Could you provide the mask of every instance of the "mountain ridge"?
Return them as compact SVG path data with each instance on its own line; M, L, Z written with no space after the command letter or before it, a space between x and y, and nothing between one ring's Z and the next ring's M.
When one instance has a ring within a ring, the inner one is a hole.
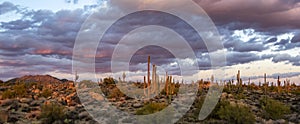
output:
M71 80L64 79L60 79L56 77L49 75L25 75L25 76L14 78L4 82L7 83L14 83L12 84L20 82L28 83L32 82L41 83L45 82L50 83L61 83L68 82Z

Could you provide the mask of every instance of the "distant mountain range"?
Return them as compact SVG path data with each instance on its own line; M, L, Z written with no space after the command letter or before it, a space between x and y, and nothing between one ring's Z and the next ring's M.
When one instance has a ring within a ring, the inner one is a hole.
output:
M5 82L6 83L16 83L21 82L28 83L32 82L41 83L45 82L50 83L62 83L69 82L69 80L65 79L59 79L50 75L27 75L22 77L16 78L14 78ZM1 80L0 82L1 84Z

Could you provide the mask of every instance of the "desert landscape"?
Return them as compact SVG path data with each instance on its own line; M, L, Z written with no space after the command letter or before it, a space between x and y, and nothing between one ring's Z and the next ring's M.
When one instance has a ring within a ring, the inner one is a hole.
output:
M189 123L266 123L271 124L276 123L280 124L291 123L300 123L300 87L290 83L288 80L282 80L278 77L278 82L274 83L265 82L258 85L250 82L240 82L239 74L237 74L237 79L224 82L224 89L217 105L209 116L203 121L198 120L198 115L210 85L218 86L222 84L214 83L213 79L210 81L199 80L193 84L185 84L181 82L174 82L171 80L172 76L164 82L159 82L163 87L158 95L151 99L147 98L148 92L144 92L144 96L140 99L131 98L122 93L115 85L119 82L112 78L106 78L98 82L94 82L86 80L81 81L80 85L98 84L101 88L102 94L94 90L86 91L92 94L92 99L100 101L106 99L120 110L137 115L145 115L157 112L168 106L173 100L177 98L179 87L198 87L197 97L187 113L176 123L180 124ZM63 123L69 124L94 123L98 123L89 114L81 103L77 95L74 82L64 79L60 79L47 75L35 75L33 76L24 76L19 78L15 78L7 81L1 81L0 96L0 109L1 107L0 119L1 123L16 123L20 124L35 123L54 123L58 124ZM121 116L113 120L108 119L106 123L133 123L136 121L129 118L122 118ZM142 89L148 87L148 83L142 82L131 82L130 84ZM148 123L159 123L167 120L162 117L155 119L157 121ZM231 83L237 81L239 82L235 85ZM158 88L154 84L152 89ZM103 117L107 116L104 113Z

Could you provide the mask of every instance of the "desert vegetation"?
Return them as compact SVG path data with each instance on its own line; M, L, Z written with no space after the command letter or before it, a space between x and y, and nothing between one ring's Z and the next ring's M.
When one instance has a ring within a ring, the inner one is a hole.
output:
M287 79L282 80L279 75L276 83L268 82L265 74L263 83L254 84L250 79L246 80L242 80L241 71L237 71L236 79L225 81L215 81L213 76L206 80L200 79L192 83L176 82L173 76L167 73L160 78L156 73L156 66L152 64L152 74L149 72L142 82L126 82L126 73L123 73L122 78L116 79L110 77L101 79L97 82L86 80L80 82L81 87L90 88L88 94L91 94L91 98L98 101L103 101L105 97L110 103L118 109L136 115L150 115L161 111L170 105L175 99L184 100L180 96L179 87L184 91L188 88L195 88L197 93L194 101L192 105L183 117L179 119L176 123L180 124L185 123L235 123L239 124L248 123L300 123L300 93L300 87L291 82ZM13 83L1 82L0 99L0 123L53 123L97 123L83 107L76 93L76 83L71 81L61 80L44 75L45 80L51 81L51 83L38 80L32 80L28 81L20 79L15 79ZM198 117L209 89L212 88L220 88L220 86L224 86L220 99L216 106L205 120L199 120ZM113 123L134 123L134 120L120 116L114 116L102 122ZM139 93L131 92L138 95L128 96L121 91L117 85L128 87L135 87L142 90ZM139 122L166 123L170 121L165 119L168 113L163 116L153 116L154 120L140 119ZM109 118L108 113L103 113L103 118ZM87 99L86 101L93 103L93 100ZM76 75L77 79L80 76ZM36 78L41 80L41 77Z

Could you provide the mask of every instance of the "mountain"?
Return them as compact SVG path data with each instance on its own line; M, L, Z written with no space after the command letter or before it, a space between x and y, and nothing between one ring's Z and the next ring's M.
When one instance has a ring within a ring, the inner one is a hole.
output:
M14 83L23 82L28 83L32 82L41 83L47 82L48 83L63 83L69 81L65 79L63 79L61 80L55 77L48 75L26 75L28 76L19 77L21 78L16 78L6 81L6 83Z

